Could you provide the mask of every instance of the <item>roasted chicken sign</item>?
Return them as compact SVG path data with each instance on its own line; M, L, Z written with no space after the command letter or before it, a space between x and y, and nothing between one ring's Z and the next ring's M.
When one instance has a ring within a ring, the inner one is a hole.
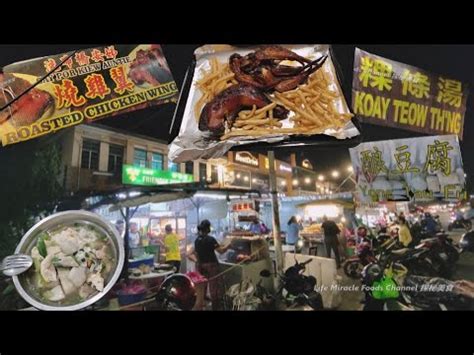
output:
M156 45L111 45L101 47L77 51L19 62L5 67L0 75L0 138L3 146L28 140L74 125L91 122L110 116L168 102L177 102L178 90L160 46Z

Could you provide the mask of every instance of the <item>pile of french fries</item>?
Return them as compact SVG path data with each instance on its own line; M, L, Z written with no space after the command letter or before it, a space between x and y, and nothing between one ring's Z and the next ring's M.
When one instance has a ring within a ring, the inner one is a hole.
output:
M221 63L215 58L210 59L210 71L204 71L202 78L196 82L196 86L201 90L202 94L201 98L198 101L195 106L195 118L198 120L203 107L222 91L231 86L238 83L234 77L235 75L230 69L228 63Z
M342 128L353 115L351 114L342 114L338 112L337 105L341 98L339 93L330 89L331 81L328 76L323 67L309 77L307 83L299 86L294 90L281 93L276 92L274 101L284 106L296 114L289 119L294 123L294 127L302 129L302 134L312 134L316 131L323 131L328 128Z
M268 97L272 102L268 105L259 109L254 106L251 110L240 111L237 118L231 123L226 132L220 139L225 140L232 137L245 136L262 136L278 134L294 134L311 135L321 133L330 128L338 129L346 125L353 115L341 113L337 106L344 99L339 91L335 91L331 89L332 80L326 71L327 62L324 66L310 76L305 84L299 85L296 89L282 93L276 92ZM202 108L222 91L231 86L238 83L229 67L228 63L222 64L215 58L210 60L211 68L196 84L203 94L195 107L195 118L199 119ZM279 104L290 110L290 127L284 127L281 121L273 117L273 109Z

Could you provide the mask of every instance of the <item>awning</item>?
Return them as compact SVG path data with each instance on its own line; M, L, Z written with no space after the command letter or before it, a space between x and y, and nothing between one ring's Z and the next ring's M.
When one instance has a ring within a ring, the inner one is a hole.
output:
M354 208L354 203L347 201L339 199L326 199L324 200L320 200L302 203L295 206L298 207L302 207L311 206L324 205L333 204L338 205L344 208Z
M134 197L131 197L110 207L108 211L113 212L125 207L134 207L150 203L161 203L166 202L192 197L196 192L187 192L181 191L183 192L159 193Z

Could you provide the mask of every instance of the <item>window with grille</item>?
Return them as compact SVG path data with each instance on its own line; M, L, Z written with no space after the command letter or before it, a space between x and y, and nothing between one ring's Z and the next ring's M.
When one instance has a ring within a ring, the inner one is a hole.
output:
M134 164L135 166L145 168L147 164L146 165L147 159L147 154L146 150L135 148L134 153Z
M152 155L151 167L152 169L163 170L163 154L153 152Z
M211 165L211 184L217 183L218 181L218 167L215 165Z
M81 161L81 168L93 170L98 170L99 162L100 142L94 140L84 139L82 144Z
M206 182L207 178L207 165L204 163L199 163L199 178L201 182Z
M190 174L193 175L194 173L194 164L191 160L190 162L186 162L185 165L185 172L186 174Z
M176 163L169 161L168 166L168 170L171 171L176 172L180 172L180 164L178 163Z
M122 168L123 162L124 148L123 146L110 144L109 148L108 167L108 172L120 172Z

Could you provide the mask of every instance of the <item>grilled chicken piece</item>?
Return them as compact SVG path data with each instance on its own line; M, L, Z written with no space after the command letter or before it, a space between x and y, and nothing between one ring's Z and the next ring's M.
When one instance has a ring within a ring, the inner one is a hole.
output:
M259 49L255 52L255 57L258 61L269 60L290 60L297 61L301 63L311 63L311 60L301 56L292 51L285 48L281 46L275 45L269 46L264 46Z
M258 108L264 107L272 102L259 90L253 86L244 84L238 84L230 87L219 94L210 102L205 105L201 114L199 122L199 129L202 131L209 131L215 135L220 135L224 133L226 120L232 124L238 112L246 108L250 108L254 105ZM275 118L285 119L288 114L288 110L278 105L274 110L274 114Z

